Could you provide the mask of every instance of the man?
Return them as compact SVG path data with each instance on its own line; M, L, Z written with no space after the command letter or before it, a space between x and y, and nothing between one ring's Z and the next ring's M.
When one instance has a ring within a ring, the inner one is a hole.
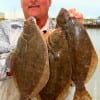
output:
M39 27L39 28L43 30L43 29L47 29L45 30L52 28L52 26L50 26L54 23L50 22L50 20L48 14L49 7L51 6L51 0L21 0L21 4L26 21L30 16L34 16L36 19L37 24Z
M6 44L6 51L3 50L1 54L0 55L0 100L19 100L19 94L17 89L12 79L12 78L11 74L9 70L11 69L7 67L6 63L6 59L10 52L15 48L19 35L20 37L20 32L21 34L23 27L22 29L23 23L25 21L19 20L21 21L12 21L8 20L0 23L0 33L3 37L4 35L5 40L2 41L2 43ZM50 29L54 28L55 24L49 17L48 14L49 9L51 5L52 0L21 0L21 6L24 14L25 20L29 20L27 19L32 16L35 17L36 21L37 24L43 33L45 33ZM72 96L74 92L74 87L72 90L72 87L69 91L69 92L71 95L72 98L74 96ZM67 99L66 97L65 100L69 100L69 99L69 95ZM71 94L70 92L71 90ZM71 100L71 97L70 99Z

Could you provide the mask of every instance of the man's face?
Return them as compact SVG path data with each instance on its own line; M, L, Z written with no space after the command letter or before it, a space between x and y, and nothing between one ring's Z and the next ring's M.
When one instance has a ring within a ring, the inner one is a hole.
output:
M43 17L47 15L48 15L48 10L51 4L51 0L21 0L22 10L23 8L24 15L26 19L31 16L33 16L37 18Z

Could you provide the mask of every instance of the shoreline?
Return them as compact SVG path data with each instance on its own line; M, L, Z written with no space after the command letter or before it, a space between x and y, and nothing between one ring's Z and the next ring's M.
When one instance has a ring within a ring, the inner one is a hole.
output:
M89 28L100 28L100 24L84 24L83 23L84 27Z

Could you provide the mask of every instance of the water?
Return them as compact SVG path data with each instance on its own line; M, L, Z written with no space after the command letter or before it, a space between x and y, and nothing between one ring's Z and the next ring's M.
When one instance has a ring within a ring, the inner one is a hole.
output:
M86 85L87 88L93 99L94 100L100 100L100 77L99 79L100 75L100 29L87 29L87 31L94 46L97 53L99 60L98 58L98 63L97 68L93 76L90 80Z

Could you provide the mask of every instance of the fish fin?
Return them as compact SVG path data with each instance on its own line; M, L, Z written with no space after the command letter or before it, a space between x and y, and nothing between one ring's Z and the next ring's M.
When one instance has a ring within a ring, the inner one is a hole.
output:
M88 92L88 91L85 90L79 91L76 90L74 95L74 99L72 100L92 100L92 98Z
M69 80L64 88L57 98L56 100L64 100L65 96L68 95L68 91L71 83L71 80Z
M21 95L20 100L25 100L25 97L22 97Z
M40 96L39 97L38 95L37 100L42 100Z

